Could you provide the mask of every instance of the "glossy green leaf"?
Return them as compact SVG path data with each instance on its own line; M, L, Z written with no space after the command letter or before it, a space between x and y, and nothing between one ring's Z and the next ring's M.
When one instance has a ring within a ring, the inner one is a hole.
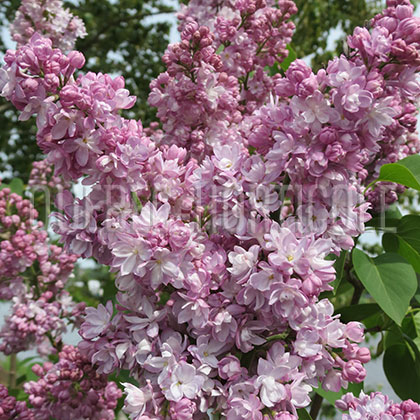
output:
M383 360L383 367L387 378L397 395L404 400L412 398L415 401L420 402L420 378L417 372L415 359L407 344L396 344L386 349Z
M404 238L397 234L391 233L385 233L382 239L382 244L384 249L388 252L392 252L397 253L406 259L412 266L414 270L418 273L420 273L420 253L408 242Z
M398 223L402 216L402 215L399 209L396 205L391 205L386 211L376 215L369 221L365 224L368 226L378 228L393 227L397 226Z
M411 313L411 316L413 321L414 329L415 327L416 336L420 338L420 311L419 311L415 313Z
M402 323L401 327L403 339L405 335L411 339L415 338L417 335L416 328L413 317L411 312L409 312L405 317Z
M416 272L420 273L420 216L413 215L409 215L402 218L397 225L395 233L387 233L383 235L382 243L385 250L391 252L396 252L405 258L413 267Z
M380 174L377 180L378 181L394 182L420 191L420 155L412 155L397 162L383 165L380 170Z
M383 247L386 252L393 252L397 253L398 251L399 245L398 238L395 233L385 232L382 238L382 245Z
M419 349L413 339L407 335L408 334L403 333L404 340L406 341L407 345L408 348L415 362L414 364L415 372L418 378L420 378L420 353Z
M341 314L340 318L342 322L347 323L351 321L363 321L363 320L381 312L381 309L378 304L372 303L366 304L358 304L345 307L338 309L335 313Z
M340 314L340 318L342 322L347 323L353 321L358 321L363 323L367 329L379 327L383 330L386 329L389 324L393 322L376 303L369 303L367 304L360 304L343 307L337 310L334 314Z
M358 277L366 289L386 314L400 326L406 313L411 299L414 295L417 289L417 278L414 269L404 258L397 254L391 253L385 253L376 258L372 258L359 249L354 249L352 256L354 268Z
M400 328L395 324L393 324L393 325L386 333L384 337L385 337L384 344L385 349L389 348L394 345L401 344L405 343L404 342L403 334Z

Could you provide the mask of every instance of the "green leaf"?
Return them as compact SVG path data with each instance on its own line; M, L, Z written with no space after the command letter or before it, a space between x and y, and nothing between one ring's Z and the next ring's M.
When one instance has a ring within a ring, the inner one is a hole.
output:
M256 148L252 146L248 146L248 150L250 155L254 155L256 152Z
M347 323L351 321L361 321L372 316L377 314L381 312L381 309L378 304L372 303L366 304L358 304L345 307L339 309L335 312L341 314L340 319L342 322Z
M413 267L416 272L420 274L420 216L414 215L409 215L402 218L397 225L397 233L388 233L384 234L382 241L384 249L387 251L396 252L405 258Z
M404 319L401 326L402 333L403 339L405 334L406 338L406 340L415 338L417 336L416 327L414 321L412 312L411 313L410 311Z
M420 379L420 352L417 346L417 345L412 338L407 335L407 334L403 333L403 336L405 340L408 345L408 348L415 362L414 364L415 368L415 372L418 378L419 377Z
M16 385L18 386L24 383L25 382L27 382L27 375L25 374L20 376L19 376L16 381Z
M168 302L171 296L171 293L164 290L160 293L160 298L158 304L160 306L165 306L167 302Z
M19 195L23 195L24 189L24 185L23 181L19 178L13 178L9 184L2 183L0 187L0 190L5 188L9 188L13 194L14 193L15 193Z
M384 337L385 337L384 344L385 349L387 349L395 345L403 344L404 342L403 333L401 329L395 324L393 324L391 328L387 331Z
M280 63L280 67L286 72L292 62L296 60L297 56L296 53L293 48L289 45L288 44L287 49L289 52L288 56Z
M337 297L338 295L342 295L351 292L353 292L353 286L347 281L342 281L345 279L343 278L337 289L336 293Z
M386 349L383 360L383 366L386 377L396 393L401 399L405 400L410 398L417 402L420 402L420 386L419 388L420 379L416 370L416 361L406 344L396 344Z
M399 209L396 205L391 205L386 211L376 215L369 221L366 224L366 226L374 227L376 228L393 227L397 226L398 223L402 216L402 215Z
M412 155L394 163L386 164L381 167L379 177L376 182L380 181L393 182L415 189L420 191L420 155Z
M32 356L21 360L19 360L19 366L25 365L27 364L31 364L29 363L34 362L33 364L37 363L37 360L43 360L38 356Z
M372 329L377 328L381 330L386 330L391 324L396 325L383 311L378 304L374 303L369 303L367 304L359 304L343 307L335 311L335 314L340 314L340 320L345 323L353 321L358 321L363 323L367 329Z
M17 389L19 388L11 389L9 387L8 391L9 395L14 397L19 401L23 401L27 395L23 389Z
M330 283L333 288L334 288L333 293L335 296L344 274L344 269L348 252L343 250L344 251L341 251L340 255L336 260L334 264L334 265L336 272L336 279L332 282Z
M411 313L411 315L413 323L415 329L416 337L419 338L420 338L420 310L419 312L413 313Z
M385 313L399 325L400 325L407 311L411 299L414 295L417 289L417 278L413 268L404 258L397 254L391 253L385 253L374 259L369 256L359 249L355 248L353 251L353 264L358 277L366 289L375 300Z
M21 196L23 194L24 190L24 185L23 181L19 178L13 178L10 183L9 186L11 192L15 193Z
M303 408L297 410L298 415L298 419L301 420L312 420L312 418L308 412Z
M385 251L387 252L391 252L398 253L399 244L398 237L393 233L387 232L383 234L382 241L382 245Z

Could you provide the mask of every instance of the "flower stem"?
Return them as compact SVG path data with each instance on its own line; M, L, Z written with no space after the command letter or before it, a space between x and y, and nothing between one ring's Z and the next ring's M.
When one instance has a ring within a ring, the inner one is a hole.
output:
M316 393L312 403L310 411L310 416L311 416L313 420L316 420L322 406L323 398L323 397Z
M14 389L16 386L17 365L17 357L16 353L12 353L10 356L9 376L8 383L9 389Z

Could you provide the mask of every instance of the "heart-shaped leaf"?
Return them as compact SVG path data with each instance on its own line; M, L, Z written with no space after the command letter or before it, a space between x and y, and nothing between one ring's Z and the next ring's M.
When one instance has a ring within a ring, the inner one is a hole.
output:
M393 345L386 349L383 360L383 365L386 377L396 393L402 400L411 399L417 402L420 402L420 386L419 388L420 379L416 367L416 361L413 356L413 352L411 352L407 344L402 343Z
M388 233L384 234L382 241L385 250L391 252L396 252L405 258L413 267L417 273L420 273L420 216L413 215L409 215L402 218L397 225L397 229L395 233Z
M397 254L391 253L385 253L376 258L372 258L359 249L354 249L352 257L354 267L358 277L366 289L375 300L385 313L399 325L400 325L406 313L411 299L414 295L417 289L417 278L414 269L404 258Z
M380 173L379 177L376 182L381 181L394 182L420 191L420 155L412 155L397 162L383 165L380 169Z

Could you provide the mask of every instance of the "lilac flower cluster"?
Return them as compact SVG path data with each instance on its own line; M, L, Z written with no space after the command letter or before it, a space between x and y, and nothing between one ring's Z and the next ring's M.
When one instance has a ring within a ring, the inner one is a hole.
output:
M351 393L345 394L341 399L336 402L336 405L339 410L349 412L343 415L342 420L354 420L358 419L371 420L415 420L420 418L420 405L411 400L404 401L400 403L395 403L379 392L372 392L369 396L361 392L360 396L356 397Z
M395 7L390 7L372 21L370 30L359 28L348 39L349 52L347 56L342 56L331 61L326 70L321 70L315 75L303 61L297 60L287 70L285 77L276 81L275 91L278 97L289 97L288 101L281 102L276 99L261 108L248 119L252 132L249 137L249 144L277 166L280 172L288 175L292 193L292 201L297 201L302 208L295 211L305 216L307 204L311 205L315 214L310 215L327 221L322 230L342 247L360 230L357 220L345 220L331 208L341 201L344 207L353 208L360 213L359 222L363 222L366 207L358 207L364 200L360 195L360 185L366 185L378 176L379 168L385 163L394 162L419 151L418 137L414 134L416 127L416 99L419 93L420 86L416 77L419 61L418 43L420 39L410 32L419 26L418 18L413 17L413 7L405 1ZM395 186L387 185L368 193L368 201L378 206L383 200L387 205L397 199ZM345 190L348 186L355 192L344 201L332 194ZM395 51L400 42L408 43L405 53ZM334 222L334 232L328 233L331 217L335 220L338 215L339 223ZM345 210L348 216L353 212Z
M73 49L77 38L82 38L87 35L83 21L79 18L71 14L69 10L64 8L62 0L22 0L14 21L11 25L11 32L13 40L20 46L26 44L36 31L42 35L46 34L52 40L55 47L65 51L69 51Z
M289 19L298 11L293 1L288 0L272 1L274 0L221 1L209 0L203 1L191 0L187 6L183 5L178 15L181 33L188 25L195 21L198 25L208 27L215 38L213 45L220 53L223 65L222 71L236 77L242 85L241 99L243 99L248 110L260 105L267 99L267 90L272 87L272 80L264 70L265 66L272 66L276 63L281 63L289 54L287 47L291 40L295 26Z
M0 248L0 299L9 299L21 289L21 279L19 275L32 265L39 256L45 254L45 249L41 246L45 244L47 235L45 231L41 229L42 223L33 224L38 214L31 204L29 200L23 198L17 194L13 193L7 187L0 190L0 233L1 237Z
M40 161L36 161L32 163L32 168L28 182L28 186L36 192L40 189L45 189L44 192L47 191L49 195L55 196L59 192L61 192L67 189L70 189L71 185L68 181L66 182L60 177L53 174L53 169L45 159Z
M67 291L61 291L56 296L50 291L42 293L39 297L28 293L23 296L13 298L14 302L11 311L11 315L7 316L5 320L5 324L0 332L0 351L7 355L27 350L36 346L39 354L45 356L54 353L62 345L61 340L61 335L67 331L66 319L76 325L80 324L81 316L85 308L85 303L76 305Z
M40 379L36 381L31 381L24 384L24 390L29 397L29 401L36 419L45 420L52 418L58 418L64 420L78 419L83 420L111 420L115 418L114 412L118 399L122 394L114 382L108 382L106 375L98 375L92 367L89 361L80 354L79 350L71 346L64 346L59 355L58 363L45 362L43 366L34 365L32 369Z
M291 0L283 0L269 5L264 1L216 2L212 1L192 1L179 15L180 20L181 42L170 46L163 57L168 70L151 83L150 105L158 108L157 115L163 125L163 137L153 139L162 144L176 144L186 148L193 157L202 159L215 144L229 144L241 137L239 123L243 120L243 112L250 112L266 100L275 80L264 71L264 67L283 60L288 54L286 47L290 40L295 25L287 20L296 12L296 5ZM185 108L190 111L185 115Z
M0 420L35 420L34 414L30 408L28 408L26 403L22 401L17 401L15 397L9 395L7 388L4 385L0 384Z
M214 36L207 27L198 25L195 21L187 24L181 35L182 41L178 44L170 45L163 58L168 70L151 83L151 92L149 98L149 104L158 108L157 115L163 125L163 136L159 139L162 144L176 144L186 148L193 157L200 158L206 153L211 145L212 132L215 125L227 127L241 119L238 109L240 98L240 92L238 80L222 71L222 61L214 45ZM185 109L190 110L185 116ZM229 141L228 133L225 142Z
M23 198L6 187L0 190L0 232L1 236L0 249L0 274L1 298L10 300L14 296L20 295L21 288L19 284L26 279L29 270L36 262L37 267L34 271L37 279L37 287L56 293L63 288L77 258L76 254L66 254L62 248L49 242L48 234L43 228L43 223L37 220L38 214L29 200Z
M320 385L333 392L365 378L364 364L370 360L369 350L359 345L363 340L363 326L356 322L342 324L329 301L318 299L321 292L329 290L336 274L328 255L354 246L353 238L363 232L372 204L379 202L377 190L370 192L367 200L362 191L379 170L376 162L391 162L420 150L414 122L420 85L416 78L419 67L420 19L413 17L413 7L405 0L389 0L387 9L371 21L370 30L359 28L348 38L349 52L315 74L300 60L294 61L284 76L269 76L263 69L285 55L293 26L286 22L296 7L289 1L239 0L235 2L192 2L182 13L181 42L169 47L163 59L168 68L151 86L150 104L157 106L162 129L143 129L140 122L124 120L118 111L132 107L135 100L124 87L124 78L92 73L75 77L74 72L85 64L83 54L73 51L65 55L38 33L16 51L8 51L0 75L0 92L22 112L21 120L37 115L37 140L58 175L74 180L81 178L91 191L78 200L67 190L57 196L56 205L61 210L53 227L69 251L110 266L116 274L117 302L88 309L80 333L83 339L79 349L101 375L127 369L138 384L126 383L125 409L132 419L205 419L209 410L230 420L271 418L297 420L297 409L310 404L310 391ZM395 186L386 187L386 203L396 199Z
M211 407L234 419L243 416L243 400L250 398L256 403L248 408L262 416L264 406L296 414L296 408L310 404L309 393L320 379L326 388L337 390L351 381L362 381L366 373L362 365L370 359L369 350L357 346L364 334L360 324L344 326L333 314L333 306L327 301L317 302L316 296L335 278L331 262L324 259L333 246L330 240L307 237L266 218L260 222L255 231L252 226L244 232L249 237L237 238L228 232L210 235L190 218L195 214L184 191L193 188L200 173L195 162L185 164L186 152L175 146L158 149L143 135L138 125L118 118L112 108L98 113L95 105L84 109L94 131L92 138L101 138L101 146L116 150L106 154L99 148L83 149L83 155L64 144L79 144L77 132L78 119L72 121L64 117L61 102L66 103L67 92L79 89L79 80L70 82L58 94L60 101L50 108L56 115L39 128L38 139L49 138L50 147L61 148L70 155L66 161L72 164L67 175L76 176L84 167L90 183L96 183L88 197L75 203L68 191L58 197L57 204L64 211L55 227L72 250L108 263L118 274L117 284L121 290L117 315L112 319L112 306L89 309L81 333L85 340L81 347L102 374L126 367L139 382L154 386L150 405L146 402L139 410L156 416L160 410L154 401L165 399L169 405L187 398L195 403L188 410L204 412ZM228 172L239 167L232 160L239 151L234 148L231 154L226 145L223 150L214 154L215 166ZM123 186L118 191L130 203L128 208L115 208L121 201L111 200L112 208L103 196L104 185ZM133 182L128 175L126 152L136 155L131 167L142 182ZM286 366L293 359L292 367L270 372L269 366L284 356ZM244 354L261 351L261 355L241 362L234 354L238 351ZM166 308L159 310L159 303L166 293L169 298ZM135 215L136 201L131 201L130 194L134 193L142 209ZM47 52L50 47L48 41L35 36L31 43L44 42ZM105 132L98 124L104 122L115 123ZM152 190L160 207L148 202ZM276 393L270 394L269 387L277 382ZM98 95L91 94L92 101L99 102ZM205 210L196 209L205 218ZM145 296L139 306L139 296ZM80 112L72 107L69 112ZM178 193L176 183L181 183Z
M64 318L71 318L75 321L79 318L84 309L84 305L75 305L68 293L64 289L65 284L73 268L77 255L65 253L62 248L50 243L47 232L43 228L42 222L37 221L37 212L28 199L24 199L17 194L11 192L9 188L5 188L0 191L0 227L1 231L0 252L0 299L13 300L12 313L0 332L0 350L6 354L16 353L30 348L34 345L38 346L41 354L48 354L51 350L51 341L55 344L60 341L61 333L66 330Z

